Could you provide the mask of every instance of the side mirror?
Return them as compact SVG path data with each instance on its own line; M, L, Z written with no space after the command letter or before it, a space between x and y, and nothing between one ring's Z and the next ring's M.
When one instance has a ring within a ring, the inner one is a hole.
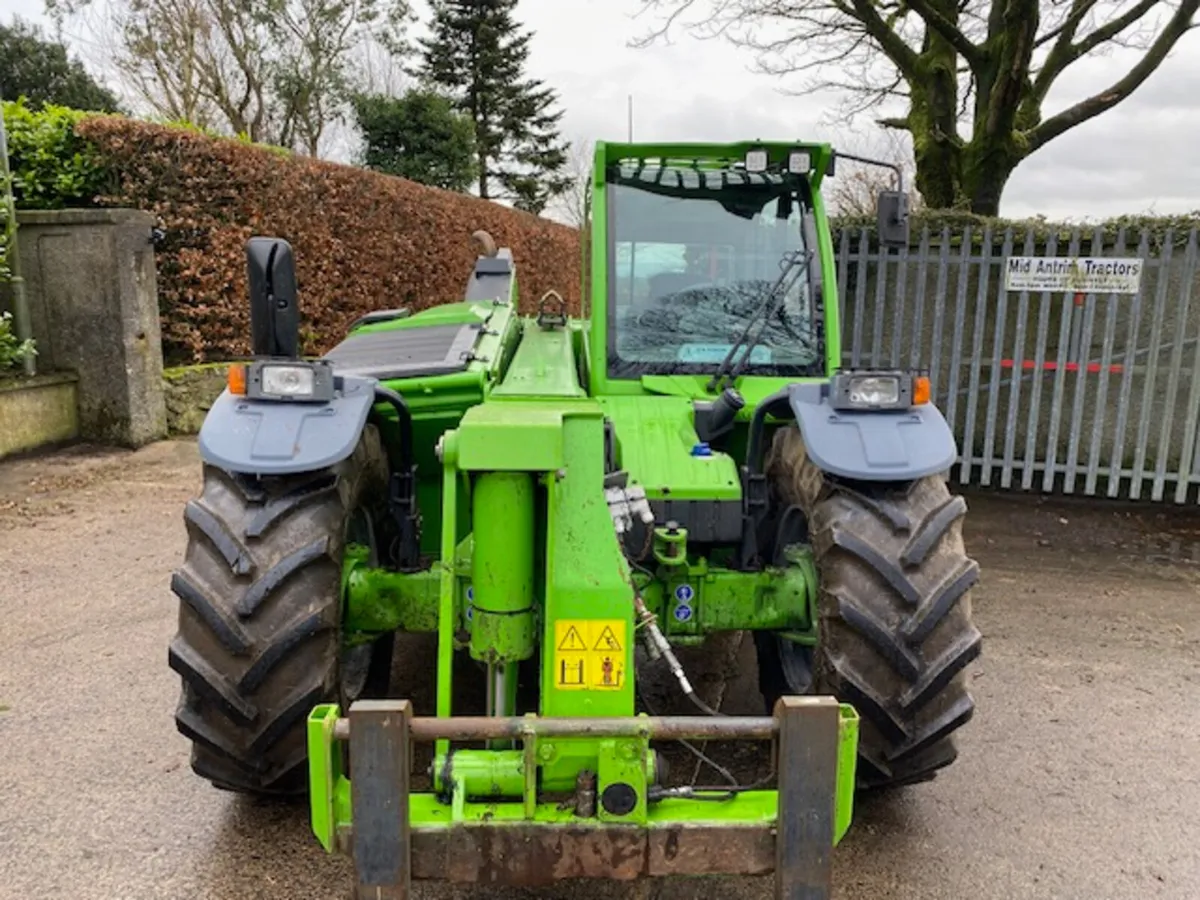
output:
M877 234L881 246L891 249L907 248L909 241L908 196L901 191L881 191L877 199Z
M276 357L299 358L299 315L294 260L291 246L283 239L256 237L249 240L246 248L250 297L252 352L255 357Z

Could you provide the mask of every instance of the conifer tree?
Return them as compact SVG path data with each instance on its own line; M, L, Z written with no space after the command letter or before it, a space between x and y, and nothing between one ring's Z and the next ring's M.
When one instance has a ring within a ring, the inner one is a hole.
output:
M47 38L39 27L14 16L11 25L0 25L0 96L11 101L24 97L34 108L46 104L60 105L91 112L119 112L119 100L108 88L93 78L80 60L69 55L67 47L58 41Z
M485 199L508 200L517 208L540 214L551 200L569 189L571 181L566 171L567 146L558 133L562 111L556 108L556 93L538 80L525 76L531 34L520 27L514 17L517 0L432 0L431 36L420 40L420 77L450 95L459 109L468 114L474 124L479 196Z
M412 89L398 97L376 94L358 95L352 100L356 121L364 139L363 163L366 167L445 190L466 191L475 180L473 124L467 116L454 108L448 99L432 91Z

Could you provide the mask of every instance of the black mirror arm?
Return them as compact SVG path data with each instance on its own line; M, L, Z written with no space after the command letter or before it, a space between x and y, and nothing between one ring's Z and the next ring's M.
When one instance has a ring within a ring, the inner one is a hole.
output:
M837 151L834 155L840 159L845 159L863 164L889 169L895 174L897 182L897 190L900 194L905 192L903 172L899 165L892 163L867 157L858 156Z

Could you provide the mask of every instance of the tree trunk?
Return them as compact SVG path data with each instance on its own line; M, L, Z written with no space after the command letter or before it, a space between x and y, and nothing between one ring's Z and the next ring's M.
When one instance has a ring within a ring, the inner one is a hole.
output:
M1038 24L1037 0L998 0L989 22L989 39L970 60L977 80L971 139L964 141L957 130L962 116L957 71L961 60L960 51L935 28L927 27L923 45L908 73L910 108L904 125L912 135L916 168L916 184L927 208L966 211L993 217L998 215L1001 194L1010 176L1026 152L1016 139L1016 118ZM958 0L928 0L935 13L951 27L958 28L960 13Z
M930 30L918 62L922 77L912 83L907 127L912 135L916 168L916 186L928 207L935 209L949 209L961 206L962 154L957 130L958 116L957 54L952 46Z
M989 23L990 36L975 65L977 91L971 141L963 148L962 193L973 213L991 217L998 216L1001 195L1010 176L1024 156L1016 136L1021 99L1026 88L1026 78L1035 45L1039 16L1038 0L1009 0L993 7Z
M976 215L998 217L1002 192L1020 160L1003 148L978 147L974 142L962 148L948 146L943 142L930 141L923 142L913 141L916 146L916 185L927 208L934 210L968 210Z
M477 155L479 170L479 198L486 200L490 199L489 188L488 181L489 183L488 161L485 149L480 149Z
M994 217L999 215L1000 199L1005 186L1020 160L998 139L992 147L978 137L964 152L962 194L968 199L970 211L978 215Z
M945 210L957 208L961 194L960 157L959 149L947 141L933 137L929 131L924 131L920 138L914 131L914 144L916 171L916 187L926 206L932 209Z
M916 186L928 208L936 210L966 210L979 215L997 217L1002 191L1022 157L1008 126L993 130L978 126L968 143L958 136L958 99L953 67L955 58L950 48L939 54L935 36L921 58L924 77L919 87L913 86L906 125L912 135L916 168Z

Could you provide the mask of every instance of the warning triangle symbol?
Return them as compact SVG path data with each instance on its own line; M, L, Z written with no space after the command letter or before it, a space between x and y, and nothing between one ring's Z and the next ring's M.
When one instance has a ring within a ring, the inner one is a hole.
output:
M622 649L611 627L606 626L597 641L593 649L596 650L603 650L618 651Z
M558 646L557 649L561 651L584 651L587 649L586 644L579 632L575 626L571 626L563 637Z

